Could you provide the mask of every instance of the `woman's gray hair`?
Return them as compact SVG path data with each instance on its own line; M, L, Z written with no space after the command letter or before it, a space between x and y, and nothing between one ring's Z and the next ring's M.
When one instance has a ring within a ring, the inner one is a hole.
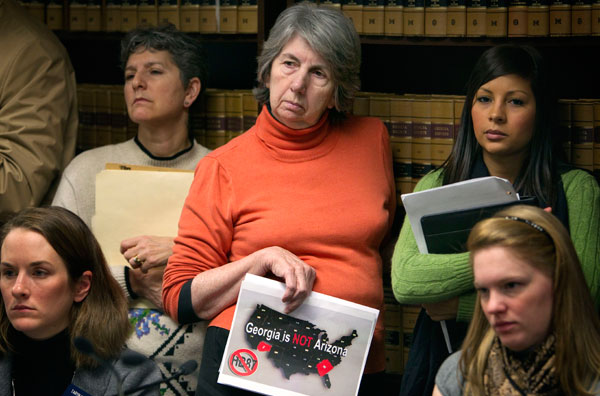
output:
M264 44L262 52L258 59L257 77L259 85L254 91L254 95L261 105L269 102L269 90L266 86L269 80L272 64L283 48L293 37L297 35L305 39L313 50L326 62L330 68L334 88L335 109L342 114L351 110L354 95L360 88L360 73L361 53L360 38L354 27L352 21L339 11L328 7L318 7L310 3L300 3L286 9L279 15Z
M187 87L190 80L195 77L199 78L201 82L201 89L204 90L207 77L207 68L203 49L199 42L185 33L178 31L173 24L168 24L155 27L151 26L143 27L139 27L128 32L121 42L121 66L124 70L131 54L142 50L159 51L167 51L171 56L173 61L180 71L180 75L184 88Z

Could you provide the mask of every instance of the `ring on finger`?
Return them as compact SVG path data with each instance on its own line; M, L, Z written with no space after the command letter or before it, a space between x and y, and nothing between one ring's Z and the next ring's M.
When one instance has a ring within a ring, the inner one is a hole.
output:
M134 262L138 265L142 265L144 261L142 260L136 255L133 259Z

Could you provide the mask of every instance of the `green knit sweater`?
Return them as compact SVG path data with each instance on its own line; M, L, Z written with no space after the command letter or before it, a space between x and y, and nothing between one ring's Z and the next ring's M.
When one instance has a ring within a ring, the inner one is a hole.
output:
M398 240L396 244L392 262L392 285L395 297L400 303L415 304L438 302L459 296L459 304L457 320L470 321L474 308L476 294L473 287L473 277L467 253L451 254L423 254L419 253L410 223L406 217ZM600 307L600 188L593 176L582 170L572 170L561 175L567 202L570 233L596 307ZM441 186L443 178L441 170L436 170L423 177L414 190L421 191Z

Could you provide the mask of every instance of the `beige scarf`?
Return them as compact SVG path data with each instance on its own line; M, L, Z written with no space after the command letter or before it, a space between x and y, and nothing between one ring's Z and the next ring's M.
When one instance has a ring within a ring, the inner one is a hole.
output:
M550 335L542 344L527 352L513 352L501 345L499 339L495 336L488 358L487 366L484 376L484 384L485 394L491 396L527 396L531 395L544 396L560 395L560 389L554 365L555 355L555 335Z

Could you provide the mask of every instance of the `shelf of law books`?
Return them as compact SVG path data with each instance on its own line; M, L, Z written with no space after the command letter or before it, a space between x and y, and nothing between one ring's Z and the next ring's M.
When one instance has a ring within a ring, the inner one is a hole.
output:
M312 0L320 5L340 8L353 21L358 32L365 36L402 37L465 37L470 38L491 37L600 36L600 0ZM187 32L234 34L256 34L258 29L257 0L20 0L37 17L54 30L91 31L127 31L140 24L155 24L168 22ZM287 0L289 5L295 0Z
M600 35L600 0L594 0L312 0L324 6L339 7L353 22L358 32L363 36L412 37L511 37L578 36Z
M138 126L129 119L121 85L85 84L79 84L77 89L79 112L78 151L82 151L107 144L118 143L134 137ZM191 133L199 143L209 148L213 149L222 145L251 127L254 123L258 114L258 105L251 90L230 90L208 89L191 111L190 124Z
M459 127L465 96L455 95L391 94L371 92L359 92L353 104L353 115L380 117L389 131L394 163L394 172L399 203L401 194L412 192L419 179L433 168L442 164L449 155ZM236 90L208 89L202 97L201 101L192 112L190 123L192 133L200 143L212 149L220 146L247 130L253 125L260 110L251 90L243 89ZM128 119L121 85L78 84L80 123L78 146L79 151L107 144L118 143L134 136L138 127ZM590 170L600 179L600 99L561 99L559 103L559 121L567 159L576 166Z
M210 34L256 34L258 30L257 0L109 0L21 0L22 4L35 16L54 30L124 32L128 31L139 25L155 25L172 22L181 31Z

